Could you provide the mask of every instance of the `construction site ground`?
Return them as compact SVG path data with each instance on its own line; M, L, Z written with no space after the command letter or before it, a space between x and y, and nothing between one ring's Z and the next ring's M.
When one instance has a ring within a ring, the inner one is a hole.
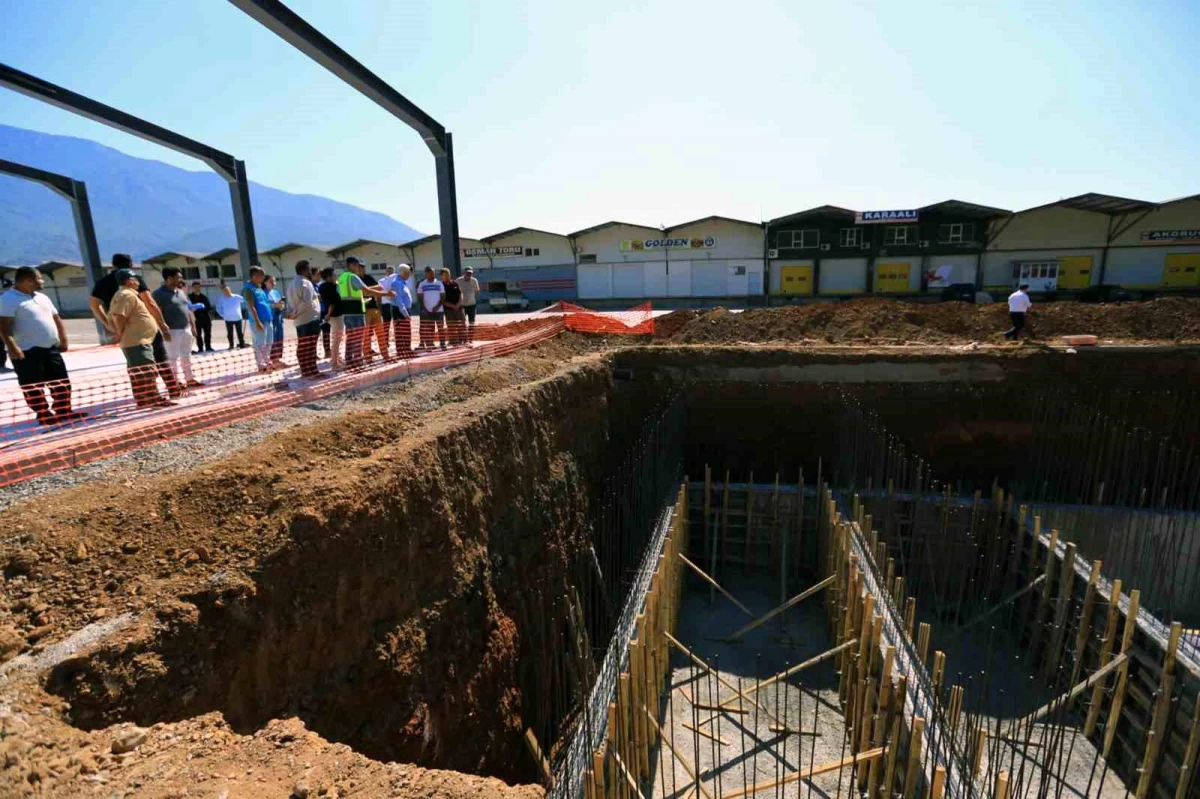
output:
M250 590L239 578L295 540L296 519L337 499L339 513L379 512L355 507L356 491L391 472L376 453L415 458L426 448L439 446L465 420L522 402L530 385L598 362L604 352L651 342L565 334L507 357L280 412L0 490L0 565L5 579L0 597L0 795L279 796L538 796L540 786L509 786L499 780L370 759L309 729L297 716L267 719L257 726L233 725L218 710L164 719L136 728L131 723L78 725L78 711L45 685L51 671L68 674L101 638L110 649L155 639L186 607L186 599L226 579L230 593ZM867 299L838 305L731 312L677 312L660 318L654 345L776 342L815 353L856 358L865 350L917 358L982 346L1019 358L1042 347L1009 345L1000 338L1004 309L947 304L920 306ZM1118 345L1150 342L1164 347L1200 339L1200 301L1175 299L1122 305L1037 306L1033 323L1041 345L1056 345L1051 330L1095 334ZM464 472L423 480L414 461L411 487L398 480L394 491L439 490L442 481L470 481L478 462L464 463ZM465 712L480 712L479 727L512 724L502 702L483 694ZM146 676L113 672L106 703L119 706L121 688ZM511 651L515 634L499 623L488 646ZM147 656L135 666L151 674L164 666ZM424 559L422 568L452 570L458 565ZM389 667L406 668L399 644ZM974 323L933 321L942 313ZM488 554L465 552L467 560Z

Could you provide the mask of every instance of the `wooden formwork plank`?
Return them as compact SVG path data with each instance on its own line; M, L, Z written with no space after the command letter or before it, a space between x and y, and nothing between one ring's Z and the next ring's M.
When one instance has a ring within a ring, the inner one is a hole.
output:
M1121 593L1122 584L1120 579L1115 579L1112 585L1104 636L1102 640L1099 656L1099 666L1104 667L1111 658L1118 624L1120 616L1119 601ZM1104 683L1099 683L1093 690L1083 730L1085 737L1090 737L1094 732L1098 721L1104 694Z
M1117 677L1117 683L1112 699L1108 721L1105 732L1102 756L1108 758L1121 714L1128 675L1128 660L1120 666ZM1140 603L1140 592L1137 588L1130 592L1130 603L1128 608L1120 653L1127 654L1132 643L1137 624L1137 616Z

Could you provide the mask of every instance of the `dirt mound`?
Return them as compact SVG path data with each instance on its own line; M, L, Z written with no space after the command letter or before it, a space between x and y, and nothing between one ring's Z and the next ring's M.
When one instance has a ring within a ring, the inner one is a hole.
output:
M842 344L865 343L894 344L915 343L930 344L996 340L1009 325L1006 304L976 305L955 302L923 304L875 298L733 312L721 308L702 314L690 311L675 312L659 319L657 338L678 343L801 341ZM1145 302L1114 304L1087 304L1068 302L1035 304L1028 327L1033 339L1048 340L1071 334L1095 334L1102 339L1184 341L1200 340L1200 299L1166 298Z

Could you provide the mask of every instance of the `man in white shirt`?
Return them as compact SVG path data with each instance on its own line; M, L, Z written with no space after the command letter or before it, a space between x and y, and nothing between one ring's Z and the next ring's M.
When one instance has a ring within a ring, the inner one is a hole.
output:
M16 269L13 287L0 296L0 337L14 366L26 403L43 426L81 420L87 414L71 410L71 387L66 367L61 355L69 347L66 329L53 303L42 291L44 283L41 273L35 268L26 266ZM47 401L46 389L53 404Z
M236 331L238 343L238 348L245 348L243 325L243 302L241 296L233 294L229 286L222 282L221 287L222 294L216 299L216 309L218 314L225 323L230 350L234 348L234 332Z
M462 292L461 307L468 326L468 341L474 341L474 328L476 320L476 304L481 285L474 276L474 269L468 266L460 277L456 280Z
M287 313L295 324L297 336L297 358L299 363L301 376L311 378L323 377L317 366L317 343L321 333L321 307L317 292L311 281L311 271L309 261L301 259L295 267L296 277L287 290Z
M424 271L425 279L416 287L420 306L420 347L431 349L440 338L443 350L447 345L445 334L445 317L443 304L444 296L444 287L441 281L437 280L434 269L427 266Z
M1028 295L1029 285L1021 284L1018 289L1009 296L1008 303L1012 327L1004 333L1006 339L1014 340L1019 338L1020 331L1024 328L1026 321L1026 315L1030 311L1032 303Z

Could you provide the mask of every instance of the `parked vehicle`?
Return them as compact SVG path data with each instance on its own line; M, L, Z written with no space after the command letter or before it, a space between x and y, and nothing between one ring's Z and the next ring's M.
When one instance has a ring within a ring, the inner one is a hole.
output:
M529 306L529 300L523 295L519 283L507 281L489 281L487 285L488 303L489 309L493 312L518 312L527 310Z

